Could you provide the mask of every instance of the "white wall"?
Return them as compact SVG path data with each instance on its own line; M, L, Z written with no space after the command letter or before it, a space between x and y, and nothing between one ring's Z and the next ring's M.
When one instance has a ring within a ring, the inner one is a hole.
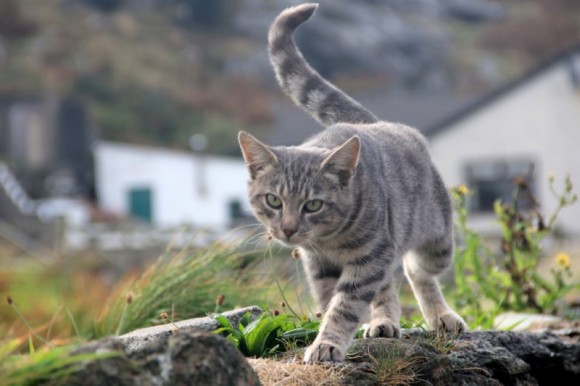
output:
M559 64L549 69L469 116L436 134L430 140L433 157L442 172L445 182L450 186L466 182L465 165L470 162L481 160L507 160L517 158L531 158L536 164L534 174L537 182L538 196L546 215L550 214L558 203L548 190L547 178L550 173L554 173L558 187L562 187L563 178L568 174L576 185L575 192L580 193L580 88L575 88L571 80L567 64ZM557 223L567 231L580 236L580 202L562 212ZM497 229L496 225L491 223L488 218L473 218L473 225L481 230Z
M249 208L246 191L247 181L247 171L242 160L233 158L206 156L203 161L191 153L157 148L107 142L98 142L94 148L97 192L102 209L124 215L129 214L129 202L128 193L132 188L147 187L152 188L153 224L161 226L175 226L186 224L220 229L228 226L230 221L229 204L230 200L239 200L245 209ZM199 170L202 170L207 189L205 195L199 192Z

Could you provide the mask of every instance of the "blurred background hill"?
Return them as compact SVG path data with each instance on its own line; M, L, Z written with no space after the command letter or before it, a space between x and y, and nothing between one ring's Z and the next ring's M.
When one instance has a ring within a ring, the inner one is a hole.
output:
M268 130L272 123L271 101L282 96L274 84L266 53L266 29L284 4L263 0L224 1L178 0L0 0L0 96L59 94L81 100L87 108L100 138L140 144L151 144L187 149L191 131L207 134L209 151L221 154L238 155L234 132L249 127ZM518 75L551 55L578 42L580 33L580 3L573 0L497 1L485 0L399 0L323 1L315 23L306 23L298 35L298 41L313 66L352 93L410 91L414 93L481 93ZM288 6L298 1L284 1Z
M263 251L264 238L250 211L247 196L247 171L237 145L237 132L245 129L272 145L296 145L320 126L289 101L277 87L267 56L267 28L280 11L298 0L0 0L0 294L13 296L15 303L48 338L75 336L69 318L78 321L85 339L97 319L120 329L131 288L135 291L134 303L157 295L141 296L148 282L165 294L168 280L175 288L144 316L134 315L142 325L166 323L157 316L162 312L173 315L174 299L186 300L195 310L176 304L176 317L189 317L210 312L218 295L225 294L227 308L260 300L267 304L279 304L278 288L303 289L298 268L286 249L276 250L270 270ZM580 177L580 0L318 0L321 5L313 19L299 28L295 38L311 65L382 118L418 127L428 137L434 161L449 188L460 193L471 226L486 246L482 258L492 257L505 268L506 230L498 226L496 199L519 206L507 224L516 232L510 242L525 251L526 263L517 263L527 274L549 276L565 268L571 282L580 283L580 205L565 209L553 227L545 228L564 206L573 205ZM221 253L223 246L254 231L240 249L260 248L260 252L231 265L230 259L189 270L194 276L182 276L182 266L167 259L176 250L178 257ZM0 336L30 336L27 327L8 306L0 309ZM526 291L540 295L547 287L554 300L563 295L561 275L555 286L529 287L532 280L515 272ZM494 288L500 296L519 290L508 281ZM271 286L270 295L255 287L257 273ZM490 270L479 282L503 278ZM280 274L282 284L272 281L274 270ZM159 262L144 274L144 268L159 258ZM184 291L180 277L193 285ZM458 232L458 252L465 240ZM465 306L465 298L460 291L457 300ZM143 278L135 289L133 278Z
M0 233L11 239L25 233L38 240L46 232L44 224L63 216L71 223L131 221L157 226L232 227L252 220L245 192L246 173L236 141L238 130L248 130L272 145L295 145L318 129L318 124L296 107L278 89L267 56L267 29L281 9L301 1L238 0L0 0ZM295 37L311 65L377 114L382 119L403 122L430 134L434 129L453 126L454 117L465 116L514 87L506 84L534 85L532 76L556 61L566 80L562 86L542 88L542 98L523 103L524 108L500 108L501 113L481 126L498 127L513 119L509 128L517 138L529 137L529 103L547 105L534 119L557 138L554 124L567 135L575 131L576 101L580 68L575 59L580 40L580 3L575 0L494 1L488 0L322 0L314 20L300 27ZM458 151L444 150L448 183L491 184L490 201L511 192L512 176L504 164L514 158L523 159L521 165L537 165L537 180L544 179L549 169L563 174L573 162L551 154L558 147L540 139L541 147L520 139L503 154L494 154L499 146L486 145L493 135L478 128L481 159L450 157ZM482 182L466 171L487 158L497 172ZM561 111L555 112L543 101L560 98L562 89L568 90ZM452 141L450 149L467 149L465 142ZM535 188L536 193L546 191L545 184Z

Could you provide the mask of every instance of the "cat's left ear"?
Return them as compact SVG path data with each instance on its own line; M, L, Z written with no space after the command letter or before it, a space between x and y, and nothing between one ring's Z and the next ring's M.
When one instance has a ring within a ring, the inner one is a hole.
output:
M341 185L346 185L354 174L359 158L361 145L359 136L354 136L347 141L331 153L322 163L321 168L325 174L338 178L337 182Z
M240 131L238 137L241 150L252 179L255 179L259 173L266 171L270 168L273 168L278 162L276 155L271 151L269 147L261 142L251 135L243 131Z

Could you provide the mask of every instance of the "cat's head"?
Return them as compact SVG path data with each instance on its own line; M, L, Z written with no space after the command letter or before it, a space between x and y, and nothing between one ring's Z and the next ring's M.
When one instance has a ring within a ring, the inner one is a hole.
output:
M289 245L308 245L310 241L314 241L330 237L339 230L352 204L351 181L358 163L361 143L357 135L334 149L299 147L269 147L245 132L239 132L239 142L250 176L248 187L251 208L257 219L267 227L269 233L278 240Z

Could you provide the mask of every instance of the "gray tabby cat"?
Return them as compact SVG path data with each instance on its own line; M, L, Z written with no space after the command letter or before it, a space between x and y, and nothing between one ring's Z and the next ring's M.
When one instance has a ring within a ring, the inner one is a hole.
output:
M274 238L290 246L299 247L311 291L318 305L325 314L318 336L306 352L304 360L308 362L341 361L358 327L371 315L364 337L400 337L399 319L401 314L398 293L402 275L393 275L402 264L425 319L431 328L452 331L467 330L465 322L447 304L438 285L437 276L451 266L453 253L452 210L447 190L431 159L425 138L417 131L404 125L379 121L373 114L325 80L308 65L296 47L292 35L294 30L314 13L318 4L303 4L283 11L272 24L269 33L270 58L281 87L294 101L328 128L299 146L283 147L269 147L245 132L239 132L239 142L250 176L248 188L252 210Z

